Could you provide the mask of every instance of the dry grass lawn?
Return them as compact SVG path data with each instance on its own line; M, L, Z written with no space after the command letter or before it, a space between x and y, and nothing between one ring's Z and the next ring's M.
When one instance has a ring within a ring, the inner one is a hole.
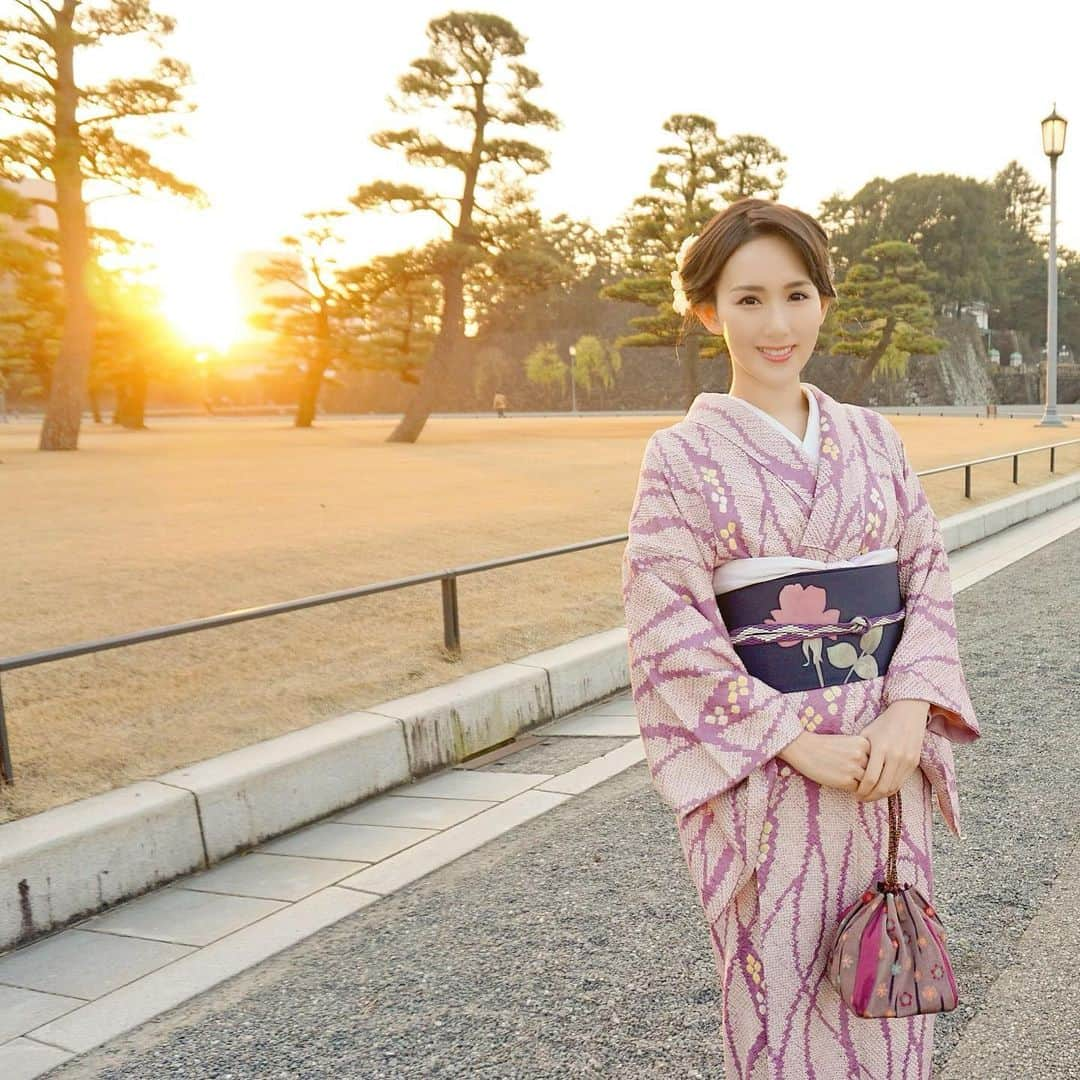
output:
M5 557L0 655L11 655L625 531L645 439L675 416L569 419L534 418L433 420L415 446L384 443L393 421L323 421L313 430L295 431L286 420L163 420L144 433L85 425L78 453L38 453L36 425L0 425L0 541ZM623 545L615 545L459 579L463 658L452 664L443 657L439 583L7 673L3 682L17 783L0 791L0 821L11 820L424 688L622 622L619 565ZM1051 434L1027 420L891 416L917 469L1076 436L1073 427ZM960 473L927 479L925 487L939 517L964 509ZM1010 463L976 469L976 502L1012 493ZM1045 454L1021 462L1022 487L1051 480ZM1058 454L1058 475L1080 466L1080 447Z

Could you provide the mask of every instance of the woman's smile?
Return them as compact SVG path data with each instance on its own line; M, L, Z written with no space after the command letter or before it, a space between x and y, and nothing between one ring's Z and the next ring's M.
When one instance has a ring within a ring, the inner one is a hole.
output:
M795 346L793 345L781 350L769 349L758 347L758 350L768 359L775 362L781 362L786 360L792 356L794 352Z

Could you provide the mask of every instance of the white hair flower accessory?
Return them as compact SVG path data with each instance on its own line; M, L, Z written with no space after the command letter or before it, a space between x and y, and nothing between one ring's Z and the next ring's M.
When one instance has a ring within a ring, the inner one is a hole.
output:
M677 313L682 315L689 309L690 305L684 286L681 271L685 263L691 245L698 239L697 235L690 235L684 239L676 258L677 268L671 272L670 279L673 291L673 297L672 306Z

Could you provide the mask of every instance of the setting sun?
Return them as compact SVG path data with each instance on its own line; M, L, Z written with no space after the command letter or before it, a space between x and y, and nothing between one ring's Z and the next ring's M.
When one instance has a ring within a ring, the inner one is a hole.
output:
M230 259L209 266L204 258L181 259L165 262L152 275L162 294L162 311L177 329L193 346L210 346L220 351L250 335L241 306Z
M223 352L234 344L257 336L247 321L254 298L245 294L241 273L242 253L220 212L187 208L182 213L172 213L173 208L156 203L152 205L112 205L106 214L95 215L95 223L118 229L126 235L141 238L130 252L108 252L100 257L101 266L123 270L153 287L160 295L160 311L190 346Z

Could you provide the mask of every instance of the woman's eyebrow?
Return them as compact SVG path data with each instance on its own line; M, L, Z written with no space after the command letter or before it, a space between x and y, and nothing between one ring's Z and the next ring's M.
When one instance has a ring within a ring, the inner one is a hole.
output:
M741 291L762 292L766 291L762 286L752 285L735 286L729 291ZM787 284L783 288L788 289L803 285L811 285L812 282L805 280L798 280Z

